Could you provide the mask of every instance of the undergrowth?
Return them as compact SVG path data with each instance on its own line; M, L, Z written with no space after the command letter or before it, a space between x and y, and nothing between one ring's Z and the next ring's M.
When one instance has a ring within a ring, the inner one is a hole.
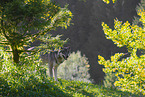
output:
M138 95L134 95L127 92L124 92L113 89L104 88L103 86L99 85L94 85L94 84L77 81L71 81L60 79L59 78L59 82L55 82L49 79L46 79L42 81L39 80L34 78L35 77L30 77L32 78L27 81L22 81L24 82L20 84L16 83L11 84L7 82L8 81L2 78L0 80L2 82L0 86L2 86L2 91L0 95L0 96L17 97L139 97ZM22 84L24 85L21 85Z
M0 55L0 97L139 97L138 95L134 95L127 92L122 92L115 89L105 88L101 85L96 85L89 83L88 83L81 81L73 81L61 79L57 79L60 81L56 82L54 81L49 78L46 74L46 67L40 64L41 62L39 55L36 54L36 55L29 57L25 57L21 58L20 64L12 64L14 63L10 61L11 57L8 53L3 52L3 51L1 48Z

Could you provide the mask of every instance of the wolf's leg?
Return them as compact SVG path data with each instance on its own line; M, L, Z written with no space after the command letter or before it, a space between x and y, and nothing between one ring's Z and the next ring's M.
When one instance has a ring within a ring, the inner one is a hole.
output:
M53 74L52 70L53 68L53 64L49 64L49 74L52 79L53 79Z
M57 66L53 67L53 68L55 80L55 81L59 81L57 79Z

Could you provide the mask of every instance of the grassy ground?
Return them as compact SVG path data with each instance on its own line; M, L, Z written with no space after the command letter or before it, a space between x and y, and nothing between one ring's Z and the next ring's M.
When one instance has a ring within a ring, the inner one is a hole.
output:
M77 81L70 81L61 79L57 82L54 81L49 78L46 73L47 68L45 66L41 66L39 61L39 57L36 56L32 57L34 56L25 58L24 62L19 65L19 66L12 64L12 62L5 59L1 60L0 65L0 97L139 97L141 96L131 94L127 92L123 92L118 90L108 88L104 88L103 85L94 85L94 84Z
M129 93L125 92L123 92L116 90L104 88L103 86L99 85L95 85L90 83L86 83L77 81L70 81L59 79L59 82L55 82L49 79L44 79L46 80L41 81L37 79L32 77L30 80L24 81L20 84L16 83L9 83L4 79L1 78L0 81L1 82L0 85L1 86L0 91L0 97L35 97L140 97L137 95L133 95Z

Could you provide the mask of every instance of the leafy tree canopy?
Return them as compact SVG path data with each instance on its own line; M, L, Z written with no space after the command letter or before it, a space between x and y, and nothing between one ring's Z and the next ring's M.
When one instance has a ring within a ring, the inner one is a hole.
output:
M26 45L27 47L29 43L34 41L40 37L38 36L45 35L47 32L48 34L48 31L56 29L58 27L63 27L67 28L67 26L69 26L71 18L72 18L72 13L67 9L67 5L63 8L60 7L50 0L1 0L0 5L0 22L1 20L0 27L1 31L0 32L0 37L4 39L2 40L1 38L0 43L0 44L9 46L11 50L13 55L13 59L15 63L18 63L19 61L19 57L21 53L21 52L25 52L24 48Z
M128 49L129 54L130 52L130 56L126 58L120 59L123 55L127 55L123 53L117 53L113 56L111 56L111 60L106 60L101 56L100 55L98 56L99 60L99 64L105 65L104 66L103 71L106 73L115 73L115 75L118 79L119 80L115 81L114 85L119 87L122 91L128 91L132 93L141 94L145 94L145 72L145 55L143 52L141 55L137 55L137 50L145 50L145 11L143 10L138 11L138 13L140 17L140 22L142 22L143 26L144 27L140 27L137 25L131 25L128 21L124 23L121 22L116 19L114 21L114 29L109 28L104 22L102 23L103 29L107 39L111 39L118 47L121 47L126 46Z

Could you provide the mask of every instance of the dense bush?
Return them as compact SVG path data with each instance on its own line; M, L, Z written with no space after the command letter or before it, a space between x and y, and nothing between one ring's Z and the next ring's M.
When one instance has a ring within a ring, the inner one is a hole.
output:
M5 53L1 47L1 51L0 54L1 60L0 65L1 63L0 77L2 89L1 94L7 96L11 95L12 96L17 94L17 96L29 96L29 92L28 91L39 88L38 86L37 88L37 84L41 82L41 83L44 82L45 72L46 71L45 67L44 67L40 65L41 61L39 58L39 55L37 54L33 56L25 57L21 58L21 62L19 64L15 65L11 60L12 57L11 56L9 53Z
M59 66L58 72L58 76L64 79L69 80L75 80L87 82L90 82L90 76L88 72L89 68L88 60L85 56L85 55L82 56L80 51L77 51L77 53L74 52L70 54L69 58L63 63Z

